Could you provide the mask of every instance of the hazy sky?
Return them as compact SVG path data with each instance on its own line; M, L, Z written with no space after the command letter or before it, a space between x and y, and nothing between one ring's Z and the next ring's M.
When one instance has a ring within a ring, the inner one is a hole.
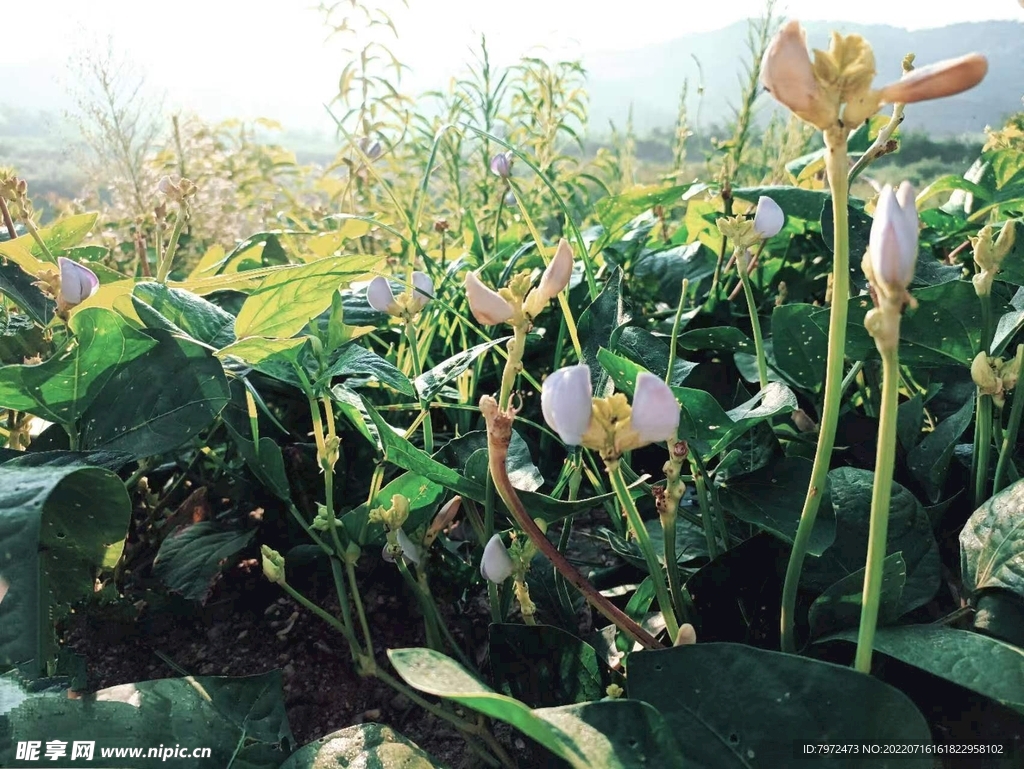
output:
M87 46L106 46L107 37L145 74L151 91L165 93L167 107L192 107L211 117L270 115L292 126L324 122L322 104L334 95L344 60L340 38L327 42L322 13L308 0L71 0L3 0L4 43L0 47L0 72L13 73L17 83L4 82L0 102L15 97L29 107L50 107L66 93L69 55ZM409 0L409 10L397 0L381 0L392 13L401 37L394 47L415 72L405 82L413 89L441 84L458 71L481 32L486 33L495 59L506 64L538 44L559 52L585 56L588 51L638 48L691 33L719 28L762 12L762 0L630 0L626 3L603 0ZM859 0L838 3L819 0L779 0L778 10L789 18L890 24L910 28L935 27L957 22L1008 19L1024 21L1024 10L1018 0Z

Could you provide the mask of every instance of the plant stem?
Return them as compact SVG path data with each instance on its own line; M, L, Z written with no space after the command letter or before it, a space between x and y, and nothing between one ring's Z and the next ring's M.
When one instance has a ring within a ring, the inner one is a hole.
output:
M664 617L669 637L674 641L678 634L678 624L666 581L648 533L623 477L618 460L613 460L606 463L607 474L623 508L645 559L653 582L658 603ZM666 542L674 538L674 530L671 537L666 536Z
M666 373L665 382L671 386L672 382L672 374L677 354L677 342L681 326L682 317L689 283L688 279L682 279L681 292L675 315L671 336L668 362Z
M768 379L766 358L756 303L747 269L748 265L745 250L743 253L737 252L737 268L746 298L754 339L760 386L761 390L766 390L768 383Z
M158 263L157 276L158 283L165 283L170 272L180 236L187 216L184 203L180 203L176 213L175 221L167 247Z
M405 330L412 358L414 378L418 378L423 373L419 354L416 330L413 322L410 318L405 325ZM421 399L421 409L424 415L423 422L423 429L424 451L428 454L433 454L433 437L431 417L429 411L429 402Z
M701 522L704 529L710 560L716 558L720 554L709 504L707 491L703 475L696 466L691 457L691 470L697 491L698 501L701 511Z
M987 482L992 440L992 432L993 404L991 396L978 392L978 411L976 423L977 449L977 457L974 492L974 509L978 508L987 498Z
M849 295L848 184L848 157L845 130L836 128L825 131L826 168L832 194L834 229L832 298L823 411L810 482L787 569L782 597L781 626L781 647L784 652L796 653L794 633L796 600L801 571L822 496L825 491L841 405L842 386Z
M5 227L7 228L10 240L15 240L17 236L15 225L11 216L5 199L0 195L0 214L2 217Z
M24 219L24 223L30 234L49 261L56 262L56 258L43 240L34 223L27 215Z
M517 377L522 370L522 358L524 353L527 333L525 327L517 324L514 328L514 336L509 345L509 355L503 371L499 396L499 407L503 410L507 410L512 391ZM494 532L488 532L489 535Z
M370 631L355 575L354 565L350 560L346 558L345 563L346 574L360 624L364 637L366 652L371 658L375 655Z
M589 603L633 640L648 649L663 648L654 637L597 591L590 583L557 549L547 538L527 512L508 476L506 463L515 410L500 410L496 401L491 396L483 396L480 401L480 407L486 421L488 440L490 473L494 480L496 488L518 524L538 549L566 579L580 591Z
M870 673L873 644L878 617L884 565L887 548L887 530L895 459L899 380L898 345L892 345L882 350L882 399L880 411L879 432L871 507L867 556L862 602L862 610L854 668L861 672Z
M999 493L1003 487L1003 479L1012 460L1012 455L1015 448L1022 415L1024 411L1024 392L1016 388L1013 395L1013 401L996 468L993 490L993 494ZM1024 345L1018 345L1017 359L1024 358Z

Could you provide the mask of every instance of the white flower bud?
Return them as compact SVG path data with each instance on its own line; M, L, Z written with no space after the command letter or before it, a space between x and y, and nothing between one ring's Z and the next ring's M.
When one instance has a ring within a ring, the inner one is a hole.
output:
M480 566L481 575L489 581L499 584L508 579L514 571L514 563L499 534L494 534L485 547Z
M74 307L92 296L99 289L99 281L96 275L89 269L65 257L59 257L58 261L60 272L60 298L66 307Z
M670 387L660 378L648 372L641 372L637 377L632 405L631 426L638 434L642 445L652 443L667 441L675 437L680 420L681 408Z
M880 194L869 236L869 248L872 276L878 288L888 294L905 290L913 279L918 247L918 222L913 187L907 182L903 182L896 193L887 185Z
M367 299L371 307L377 311L395 315L398 313L399 309L390 285L387 279L381 276L377 276L372 280L367 289Z
M765 196L759 196L754 222L754 229L764 240L775 236L780 232L785 223L785 215L781 208L772 198Z
M680 626L675 640L673 645L677 646L692 645L696 644L697 638L695 629L693 625L689 623L686 623Z
M573 251L567 240L563 238L559 243L553 258L545 270L537 287L532 290L526 300L524 307L525 311L532 317L539 315L549 302L568 286L573 270L574 264Z
M413 294L415 310L418 312L423 309L433 296L434 290L433 282L429 276L424 273L417 271L413 273L412 280L414 289Z
M512 318L514 311L513 306L499 294L482 283L476 273L472 271L466 274L465 283L466 295L469 302L471 311L478 322L487 325L495 325L506 322Z
M566 445L577 446L581 444L583 436L589 428L592 414L592 387L589 367L583 364L565 367L552 372L543 383L541 397L542 412L546 422L559 436Z

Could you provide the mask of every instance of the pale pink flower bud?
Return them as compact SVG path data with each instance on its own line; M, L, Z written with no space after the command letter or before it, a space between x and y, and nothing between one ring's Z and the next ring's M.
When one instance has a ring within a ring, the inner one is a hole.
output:
M480 566L481 575L486 579L494 583L500 584L510 577L514 570L514 563L499 534L494 534L485 547Z
M564 237L559 243L554 256L544 272L538 286L530 292L525 305L526 312L535 318L552 299L556 297L569 283L573 270L574 263L572 248Z
M879 92L882 101L888 103L912 103L954 95L975 87L987 75L988 63L985 57L975 52L958 58L943 61L913 70L898 81L885 86Z
M785 215L781 208L771 197L761 196L758 201L754 221L754 229L764 240L775 236L780 232L785 222Z
M170 197L176 196L180 193L180 189L172 180L169 176L165 175L159 180L157 188L159 192Z
M66 307L74 307L92 296L99 289L99 281L96 275L89 269L65 257L59 257L58 261L60 272L60 298Z
M395 315L399 310L391 287L387 279L381 276L377 276L372 280L367 289L367 300L371 307L377 311Z
M869 250L872 275L875 282L885 291L904 291L913 279L918 247L918 221L913 187L907 182L903 182L894 194L892 187L886 186L880 194L869 236Z
M465 288L471 311L478 322L487 325L495 325L506 322L512 318L514 311L512 305L499 294L482 283L475 272L470 271L465 277Z
M761 82L768 92L778 101L806 121L819 126L822 118L822 92L816 79L807 46L805 33L797 21L792 20L781 27L765 52L761 69Z
M503 179L507 179L511 174L513 158L513 153L510 151L497 154L490 160L490 169L493 174Z
M692 645L696 644L697 638L695 628L691 623L686 623L680 626L675 640L673 646L679 646Z
M632 405L631 426L638 434L642 444L667 441L675 437L680 420L681 408L671 388L660 378L648 372L641 372L637 377Z
M413 273L412 280L414 289L413 295L415 300L415 307L417 312L423 309L433 296L434 290L433 282L429 276L424 273L417 271Z
M546 422L559 436L566 445L576 446L581 444L583 436L589 428L592 414L592 386L589 366L582 364L559 369L550 374L543 383L541 397L542 412Z

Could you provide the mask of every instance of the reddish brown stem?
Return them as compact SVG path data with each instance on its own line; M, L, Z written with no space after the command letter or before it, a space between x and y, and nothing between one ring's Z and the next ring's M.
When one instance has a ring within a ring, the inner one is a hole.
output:
M511 408L504 412L500 410L497 402L492 396L483 396L480 401L480 409L486 420L489 456L489 467L496 489L520 527L563 577L580 591L591 605L632 639L648 649L664 648L654 637L597 591L581 573L573 567L547 538L527 512L508 476L506 464L515 411Z

